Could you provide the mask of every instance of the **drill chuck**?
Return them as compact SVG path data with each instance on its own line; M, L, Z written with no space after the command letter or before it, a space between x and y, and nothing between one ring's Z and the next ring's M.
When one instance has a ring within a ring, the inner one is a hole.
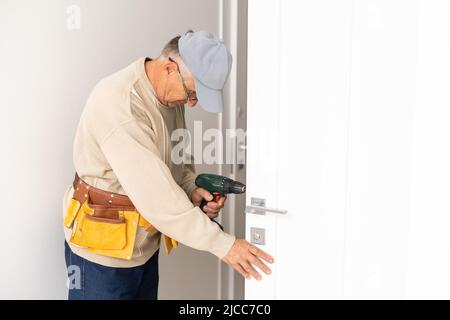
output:
M224 192L225 194L229 193L238 194L245 193L246 186L240 182L234 181L228 178L225 178L224 182L223 180L223 186Z

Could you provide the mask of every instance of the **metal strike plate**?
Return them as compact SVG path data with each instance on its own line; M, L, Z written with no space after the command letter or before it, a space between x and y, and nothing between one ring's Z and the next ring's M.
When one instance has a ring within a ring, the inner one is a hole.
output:
M251 243L259 245L265 245L265 229L259 228L255 228L251 227L250 230Z

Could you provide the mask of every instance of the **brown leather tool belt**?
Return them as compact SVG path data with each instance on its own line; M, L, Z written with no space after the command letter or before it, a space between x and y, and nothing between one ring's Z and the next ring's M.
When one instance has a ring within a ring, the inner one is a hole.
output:
M101 218L113 220L121 220L119 211L137 211L136 207L132 203L128 196L110 192L91 186L82 180L76 172L73 183L74 193L72 197L80 202L78 203L84 203L87 198L89 207L93 210L93 217L101 219ZM146 220L140 214L139 226L143 227L146 231L151 232L155 231L155 228Z
M78 177L76 173L73 185L74 192L66 213L64 221L64 226L72 230L71 235L70 242L75 245L85 248L95 253L108 256L127 259L131 258L138 226L149 232L156 231L155 227L142 216L130 200L128 196L110 192L91 186ZM164 234L164 242L168 254L174 248L178 247L178 242Z
M95 216L113 219L118 217L118 210L123 210L132 211L136 209L128 196L110 192L99 189L91 186L79 178L78 174L75 174L75 178L73 182L74 193L73 198L77 199L81 204L88 198L90 207L95 210Z

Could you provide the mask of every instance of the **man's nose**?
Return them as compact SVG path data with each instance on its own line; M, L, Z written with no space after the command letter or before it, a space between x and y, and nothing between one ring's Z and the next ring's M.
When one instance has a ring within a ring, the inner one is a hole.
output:
M197 105L197 101L195 100L188 100L187 104L188 104L189 107L195 107Z

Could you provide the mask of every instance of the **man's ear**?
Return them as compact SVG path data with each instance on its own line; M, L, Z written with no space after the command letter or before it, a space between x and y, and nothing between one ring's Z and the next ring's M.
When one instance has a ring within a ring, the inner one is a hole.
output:
M166 63L165 61L164 68L168 74L170 74L174 72L177 72L178 67L177 67L176 63L173 62L169 60L168 59Z

